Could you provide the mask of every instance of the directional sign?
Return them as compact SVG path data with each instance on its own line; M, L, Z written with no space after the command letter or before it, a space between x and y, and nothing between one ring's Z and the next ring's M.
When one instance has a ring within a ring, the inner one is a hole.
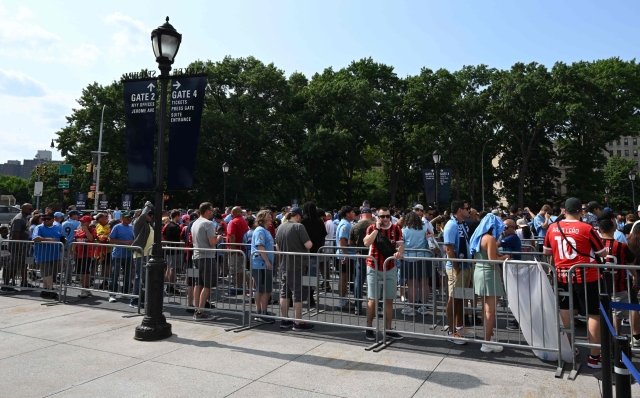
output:
M153 167L156 99L156 79L141 80L124 82L124 103L127 145L127 159L128 165L129 187L138 190L153 189Z
M68 179L64 180L63 179L59 179L58 189L59 188L69 188L69 183L70 181Z
M95 191L96 190L96 186L95 185L91 185L93 186L90 186L90 191Z
M172 83L170 117L170 137L167 188L173 190L186 190L192 188L196 156L184 156L184 148L189 148L190 153L197 153L204 98L204 91L207 84L206 76L180 76L173 79Z
M63 164L59 166L59 175L71 175L72 173L72 165L68 164Z
M109 198L108 194L107 194L101 193L103 194L99 194L98 198L99 204L99 209L103 210L108 209Z

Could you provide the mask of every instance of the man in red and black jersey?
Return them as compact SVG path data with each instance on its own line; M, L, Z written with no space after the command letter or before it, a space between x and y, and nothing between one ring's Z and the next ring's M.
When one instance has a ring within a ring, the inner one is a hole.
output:
M625 243L615 240L614 235L616 227L611 217L613 215L608 209L599 214L605 213L603 217L599 217L599 228L604 245L607 250L608 255L606 259L608 263L612 263L624 265L633 265L635 261L635 255ZM631 270L617 269L612 272L603 272L603 278L605 282L605 287L613 302L630 302L628 292L628 287L634 290L637 286L637 274L636 270ZM616 319L614 326L618 334L621 327L621 319L630 317L627 310L622 311L614 309L613 314ZM634 319L632 319L633 331L634 336L638 335L639 329ZM633 318L637 317L636 311L632 311Z
M600 344L599 321L599 291L598 287L599 273L598 268L577 268L573 275L569 275L569 269L575 264L597 264L596 257L605 257L607 252L600 237L591 225L580 221L581 203L578 198L568 198L565 203L566 215L564 220L552 223L548 227L544 242L544 255L553 255L558 279L558 289L567 292L569 288L569 283L572 283L573 299L574 303L578 303L580 309L588 314L588 327L589 341L593 344ZM570 325L569 297L561 296L559 305L561 318L565 326ZM599 348L591 348L591 355L588 360L588 366L592 368L601 368Z
M378 218L375 224L368 226L363 241L364 245L370 247L369 254L373 259L367 258L367 277L368 293L367 326L371 328L376 308L376 302L382 295L378 287L380 282L384 282L384 291L386 303L386 334L388 338L402 339L401 335L391 330L391 323L393 316L393 300L396 295L397 279L396 260L403 258L404 247L401 228L391 222L391 214L388 208L382 206L378 212ZM389 240L394 252L385 255L375 240L380 233ZM366 330L366 338L374 341L375 335L372 330ZM395 258L385 263L386 258L391 257Z

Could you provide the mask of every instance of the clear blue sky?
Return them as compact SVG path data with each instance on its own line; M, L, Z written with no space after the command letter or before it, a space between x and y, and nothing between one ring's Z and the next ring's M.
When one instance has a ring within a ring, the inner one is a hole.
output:
M126 1L112 0L107 2L47 0L22 2L0 0L0 152L0 164L9 159L33 158L37 149L47 149L55 132L64 125L83 87L93 82L107 85L123 73L156 68L150 42L150 31L162 23L168 14L176 29L184 35L175 66L182 67L196 59L218 60L227 55L235 57L254 56L266 63L272 62L288 74L298 71L309 76L330 66L339 69L355 59L366 57L394 66L399 76L418 74L421 68L457 70L464 65L486 64L498 68L508 68L515 62L539 62L550 68L557 61L570 62L618 56L626 60L635 58L638 50L640 2L636 1L390 1L312 1L308 0L286 1Z

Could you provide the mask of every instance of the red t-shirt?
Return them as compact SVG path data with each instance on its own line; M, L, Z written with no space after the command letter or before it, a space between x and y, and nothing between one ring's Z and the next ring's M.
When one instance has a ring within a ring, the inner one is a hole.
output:
M90 245L75 245L76 249L76 258L89 258L93 256L94 252L94 246ZM74 235L73 242L89 242L85 232L81 227L75 230ZM89 230L93 237L93 243L97 243L97 238L98 238L95 227L91 226L90 225Z
M569 283L568 272L571 267L576 264L589 264L596 263L595 256L606 250L600 237L591 225L577 220L563 220L559 222L566 239L559 230L557 222L550 224L545 237L544 244L544 249L552 251L559 282ZM598 280L599 272L598 268L576 268L571 283L593 282Z
M397 247L397 243L403 243L401 228L395 224L391 224L389 228L386 229L380 228L379 234L382 233L390 240L393 247ZM375 259L378 265L377 269L382 272L385 259L381 255L377 249L374 241L370 246L369 255ZM394 259L387 262L386 270L387 271L395 267L396 263ZM373 224L366 229L366 235L370 235L377 226ZM371 258L367 258L367 267L375 268L374 262Z
M236 217L232 218L227 227L227 240L230 235L235 235L235 243L242 243L242 239L249 229L246 221L241 215ZM227 248L232 249L238 250L242 250L242 245L227 245Z

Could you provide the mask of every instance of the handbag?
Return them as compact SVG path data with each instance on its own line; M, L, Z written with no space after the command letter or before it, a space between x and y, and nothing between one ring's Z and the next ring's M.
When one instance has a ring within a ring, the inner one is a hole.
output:
M395 252L395 248L392 244L390 240L379 230L374 243L380 255L384 259L386 259L393 256ZM396 226L392 226L393 229Z

